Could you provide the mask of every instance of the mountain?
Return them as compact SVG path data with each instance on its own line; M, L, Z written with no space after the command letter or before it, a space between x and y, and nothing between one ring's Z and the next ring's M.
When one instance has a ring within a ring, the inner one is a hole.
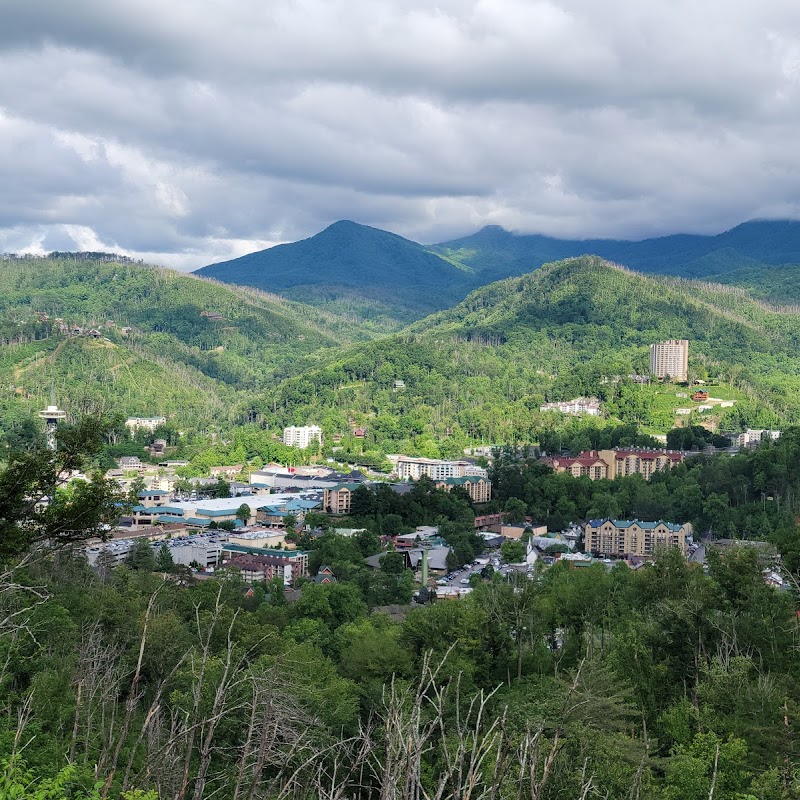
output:
M732 288L672 277L650 276L619 268L597 257L583 257L549 264L524 276L506 279L477 290L453 308L424 319L398 334L352 348L343 355L333 354L328 364L283 382L268 399L269 407L280 419L319 419L330 432L346 430L351 419L369 431L364 446L391 452L457 452L475 440L493 443L532 440L537 430L557 424L552 415L539 414L539 403L585 395L599 395L610 415L624 422L635 422L654 432L664 432L675 424L675 408L687 402L675 386L638 386L627 377L649 371L649 344L669 338L690 339L690 372L712 384L712 395L735 403L714 416L727 427L762 426L800 418L800 316L776 312Z
M327 349L369 337L355 325L325 312L251 290L232 288L193 276L139 265L64 257L55 259L6 259L0 273L0 411L8 420L54 401L71 410L103 409L141 416L172 414L182 424L195 428L231 420L244 397L314 361Z
M778 221L751 221L715 236L681 234L638 241L599 239L574 240L511 233L497 226L488 226L470 236L426 247L397 235L349 221L339 221L315 236L201 268L197 274L235 284L255 287L365 321L373 331L389 332L433 312L452 306L476 288L508 277L526 274L544 264L590 253L642 272L692 277L719 276L742 268L768 274L773 265L800 263L800 221Z
M430 250L475 273L482 278L496 279L527 272L551 261L588 254L593 254L636 270L652 273L699 277L721 274L741 268L762 268L766 266L800 262L800 221L777 220L773 221L749 221L718 235L710 236L680 234L637 241L601 239L571 240L535 235L520 235L511 233L497 226L489 226L473 235L431 246Z
M468 282L465 272L422 246L395 234L349 221L339 221L314 236L296 243L281 245L197 270L196 274L226 282L250 286L279 293L288 298L344 313L357 315L377 328L396 328L398 321L407 322L456 302L464 296Z

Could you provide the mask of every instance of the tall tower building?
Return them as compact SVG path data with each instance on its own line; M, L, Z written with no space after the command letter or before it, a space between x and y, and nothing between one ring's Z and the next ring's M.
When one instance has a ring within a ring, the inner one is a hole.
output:
M46 409L38 412L39 418L44 419L46 423L47 435L47 445L50 450L56 450L56 431L58 422L66 418L66 412L53 405L49 405Z
M688 353L689 341L685 340L670 340L650 345L650 365L651 373L657 377L662 379L666 377L683 382L687 381L688 367Z

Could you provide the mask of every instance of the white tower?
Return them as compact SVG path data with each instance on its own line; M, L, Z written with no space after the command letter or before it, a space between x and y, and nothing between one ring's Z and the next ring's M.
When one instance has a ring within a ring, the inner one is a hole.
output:
M49 450L56 450L56 431L58 422L66 418L66 412L58 409L57 405L50 405L44 410L38 412L38 416L46 421L47 431L47 444Z

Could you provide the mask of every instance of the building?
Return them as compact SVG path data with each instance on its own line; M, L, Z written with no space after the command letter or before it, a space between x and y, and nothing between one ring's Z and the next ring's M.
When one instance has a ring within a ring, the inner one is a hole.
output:
M489 477L486 469L478 466L469 461L449 461L401 455L397 457L395 472L401 480L417 480L424 476L434 481L441 481L448 478L473 477Z
M770 440L774 441L781 437L781 430L755 429L747 429L745 432L732 436L732 444L741 448L753 448L759 446L762 441Z
M465 476L448 478L436 481L436 488L443 489L449 493L455 487L461 487L467 492L474 503L486 503L491 500L492 488L491 482L486 477L477 477Z
M542 458L542 462L549 466L556 472L568 472L574 477L588 477L592 480L608 479L612 477L609 461L601 458L598 451L585 451L574 457L563 457L559 456Z
M308 576L308 552L299 550L292 551L263 548L226 543L223 549L223 556L227 567L229 561L243 555L259 556L261 560L261 565L264 569L265 577L267 581L276 576L282 577L287 585L292 583L299 576Z
M159 426L166 424L166 418L162 416L158 417L145 418L133 417L127 418L125 424L130 432L132 438L138 430L146 430L152 434Z
M322 430L318 425L311 425L309 426L291 426L284 428L282 440L285 445L306 450L312 442L317 442L321 447L323 439Z
M429 545L440 543L443 541L439 538L439 530L438 526L419 526L414 532L405 534L400 534L394 537L394 546L396 550L401 551L411 550L424 544Z
M315 583L322 585L331 585L337 582L337 579L331 567L327 565L321 565L314 579Z
M334 515L349 515L351 511L352 497L353 492L363 484L357 483L340 483L324 490L323 499L323 510L327 513Z
M228 537L224 531L210 533L203 533L177 536L169 539L147 537L155 555L164 544L168 547L174 563L189 566L196 565L203 569L215 568L221 561L223 547L226 543ZM90 565L95 565L101 553L105 553L112 557L108 560L112 566L122 563L135 543L136 539L122 539L88 546L85 551Z
M692 526L688 523L682 525L661 521L618 520L603 519L589 521L584 527L584 551L595 555L625 557L632 555L643 556L652 556L658 547L678 547L682 554L686 554L686 537L691 536Z
M140 471L144 469L144 466L138 456L121 456L117 461L119 468L125 471Z
M548 530L546 526L542 525L520 524L501 524L498 528L497 533L506 539L515 540L521 540L527 531L529 536L542 537L547 537Z
M242 464L235 464L237 465L223 466L212 466L209 470L210 477L215 478L219 478L221 477L225 479L230 480L234 478L242 472L243 466Z
M224 567L239 570L244 583L259 584L267 582L276 577L280 578L289 587L297 576L296 570L296 563L287 553L280 556L270 555L259 555L247 553L234 556L224 562Z
M657 343L650 346L650 367L652 374L661 379L667 378L683 382L687 382L688 368L688 354L689 344L688 340L673 340Z
M650 449L613 449L615 450L585 451L574 457L547 457L541 460L557 472L569 472L575 477L587 476L592 480L609 479L635 474L640 474L647 480L656 472L671 468L684 460L683 454L677 451Z
M553 411L568 415L581 416L585 415L592 416L600 416L600 401L595 397L590 398L580 397L573 400L567 401L546 403L540 406L540 412Z

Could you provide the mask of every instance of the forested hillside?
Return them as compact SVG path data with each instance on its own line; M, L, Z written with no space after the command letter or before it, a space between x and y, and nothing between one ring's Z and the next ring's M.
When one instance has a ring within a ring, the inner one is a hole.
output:
M369 337L358 326L338 317L254 291L234 289L172 271L135 265L61 258L4 260L0 274L0 400L4 415L24 415L54 400L75 414L93 410L114 411L143 416L174 414L182 422L200 423L228 419L237 411L238 398L297 370L305 358L315 359L327 348Z
M759 265L734 270L723 274L710 276L709 280L744 288L751 295L778 305L795 305L800 303L800 262L796 263L774 266Z
M583 394L600 396L612 417L666 432L674 424L673 412L659 407L658 387L634 385L627 376L649 371L649 343L669 338L689 338L691 376L713 379L736 393L738 400L723 419L730 426L766 424L798 419L800 315L776 313L739 290L663 277L650 277L620 269L594 256L554 263L523 277L502 281L475 292L459 305L417 323L402 334L356 347L327 365L286 381L261 405L261 413L276 413L284 420L321 419L330 431L342 428L351 417L369 429L367 445L456 453L470 440L493 442L531 441L537 429L557 424L552 415L542 416L537 409L543 400L566 399Z

